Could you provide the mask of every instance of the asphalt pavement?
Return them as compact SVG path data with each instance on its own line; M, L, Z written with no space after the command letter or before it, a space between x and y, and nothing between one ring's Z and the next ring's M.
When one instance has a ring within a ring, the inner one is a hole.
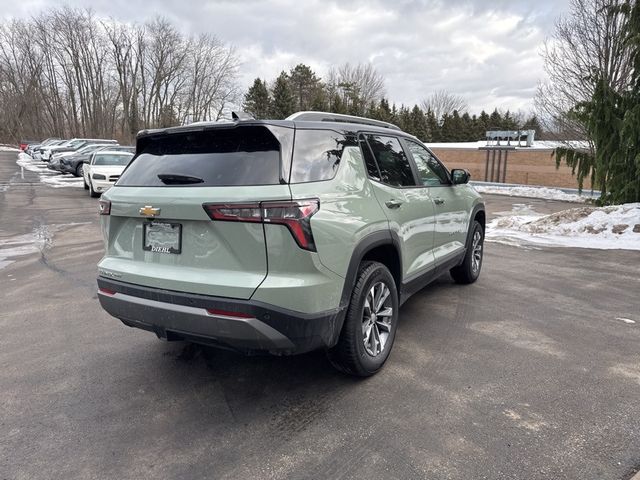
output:
M395 346L383 371L368 380L349 378L333 370L320 352L296 357L250 357L179 343L161 342L153 334L127 327L101 310L96 297L96 266L103 249L96 204L81 187L54 188L40 183L38 176L15 165L16 153L0 153L0 479L204 478L243 479L361 478L402 479L629 479L640 467L640 252L557 248L518 248L488 242L481 278L471 286L458 286L445 276L403 305ZM574 204L486 195L489 215L511 210L514 203L528 204L538 212L553 212Z

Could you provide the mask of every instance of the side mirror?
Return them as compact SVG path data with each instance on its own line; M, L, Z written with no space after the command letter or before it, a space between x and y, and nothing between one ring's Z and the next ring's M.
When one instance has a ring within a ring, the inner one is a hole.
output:
M470 177L470 173L465 169L453 169L451 172L452 182L454 185L463 184L468 184Z

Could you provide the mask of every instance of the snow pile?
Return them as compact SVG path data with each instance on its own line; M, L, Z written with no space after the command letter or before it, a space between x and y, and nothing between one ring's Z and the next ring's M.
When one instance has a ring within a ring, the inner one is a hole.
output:
M21 152L21 150L15 147L8 145L3 144L1 145L0 146L0 152Z
M554 200L583 203L592 197L575 194L566 193L562 190L544 187L520 186L508 186L482 185L474 184L473 186L476 191L482 194L493 194L513 196Z
M70 174L63 175L58 172L48 169L48 165L47 162L35 160L30 156L22 151L18 156L16 163L21 167L27 170L38 174L41 182L56 188L67 187L83 187L84 182L82 178L77 178Z
M609 207L593 207L587 206L570 209L547 215L538 215L530 210L525 214L507 215L493 220L487 227L486 240L515 245L530 245L559 246L580 248L640 250L640 202Z

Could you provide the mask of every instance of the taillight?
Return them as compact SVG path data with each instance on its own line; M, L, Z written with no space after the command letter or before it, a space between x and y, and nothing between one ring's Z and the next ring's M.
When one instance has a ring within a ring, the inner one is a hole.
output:
M111 203L110 201L106 200L99 200L99 215L110 215Z
M310 219L319 209L319 202L316 198L311 200L265 202L246 204L203 204L204 209L212 220L279 224L287 226L299 246L304 249L316 252L316 248L311 230Z

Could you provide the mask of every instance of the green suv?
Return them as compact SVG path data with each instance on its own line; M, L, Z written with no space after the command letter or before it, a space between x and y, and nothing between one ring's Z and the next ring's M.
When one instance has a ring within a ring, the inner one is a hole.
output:
M442 274L449 271L456 282L467 284L477 280L482 265L485 213L481 196L468 184L469 172L461 170L448 171L423 143L391 124L363 118L318 112L300 112L283 121L258 120L235 114L233 123L200 123L138 133L135 156L113 188L103 195L99 205L106 251L98 266L99 301L106 311L129 326L148 330L167 340L183 340L251 353L295 354L325 348L331 363L344 372L365 377L377 372L389 356L398 324L399 307L405 300Z

